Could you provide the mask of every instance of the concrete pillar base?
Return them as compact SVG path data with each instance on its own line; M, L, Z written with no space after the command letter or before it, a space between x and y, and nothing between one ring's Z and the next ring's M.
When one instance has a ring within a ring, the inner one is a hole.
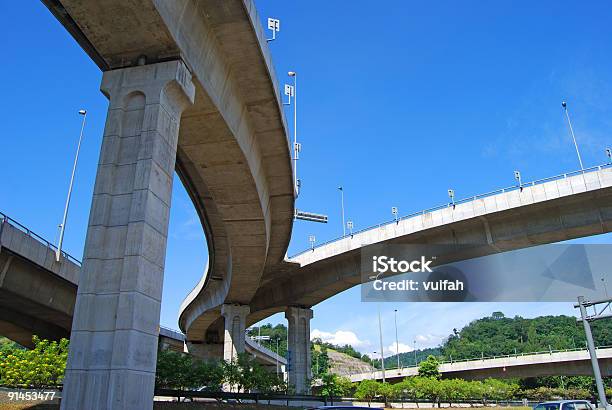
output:
M311 390L310 385L310 381L312 376L311 369L310 334L310 321L314 315L312 309L296 307L290 307L285 311L285 316L288 321L288 361L287 365L288 371L288 380L289 386L295 390L296 394L309 394Z

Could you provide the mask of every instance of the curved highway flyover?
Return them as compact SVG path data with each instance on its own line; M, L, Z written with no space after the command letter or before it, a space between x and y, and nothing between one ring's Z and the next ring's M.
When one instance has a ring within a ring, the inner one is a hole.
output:
M310 307L360 283L360 248L374 244L432 244L459 245L456 251L449 247L449 255L439 255L439 259L447 263L523 248L605 233L612 231L612 167L607 165L526 184L522 188L514 187L463 200L454 206L446 205L355 233L304 252L286 260L296 267L290 271L281 270L268 281L264 281L251 302L251 320L257 321L272 313L281 311L289 304Z
M297 340L290 340L290 350L299 350L296 346L309 337L309 320L312 316L311 307L341 292L361 283L360 268L362 247L374 244L460 244L454 252L450 246L448 255L439 255L437 260L445 263L593 235L612 231L612 168L610 164L554 177L477 196L421 212L358 232L305 251L289 259L264 276L244 318L246 325L255 323L274 313L285 311L289 322L290 333L298 336ZM190 326L187 318L193 317L192 303L202 293L198 285L182 305L180 327ZM292 369L298 382L308 377L309 358L306 353L298 364L292 357ZM212 350L217 349L217 356L222 349L211 341L197 347Z
M405 243L483 243L470 254L481 255L610 231L610 169L599 170L459 204L348 237L290 259L284 260L291 233L295 198L290 151L280 97L265 36L252 0L105 0L41 0L104 72L101 90L110 100L93 198L71 334L71 342L62 409L151 408L152 404L160 303L173 172L177 171L200 217L206 235L210 258L203 278L182 306L180 325L194 354L232 359L236 353L245 350L244 327L280 310L289 318L290 381L298 392L308 390L310 307L360 282L356 270L360 246L376 242Z
M175 169L193 202L204 228L210 256L208 267L192 306L198 313L185 329L191 346L208 341L225 344L222 356L229 359L244 348L244 306L250 303L263 277L283 263L291 232L295 197L289 145L280 96L264 32L252 0L105 0L41 0L104 73L101 90L110 100L93 198L71 334L71 343L64 390L63 409L152 408L159 314L173 173ZM219 325L218 317L222 312L228 319Z

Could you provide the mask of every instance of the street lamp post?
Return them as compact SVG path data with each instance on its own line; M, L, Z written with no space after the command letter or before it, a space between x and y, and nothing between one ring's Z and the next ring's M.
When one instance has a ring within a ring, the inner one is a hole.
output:
M581 170L584 170L583 164L575 136L568 112L567 105L566 101L563 101L562 104L569 128L573 141L578 158Z
M315 235L309 235L309 242L312 250L314 251L316 240L316 239Z
M378 313L379 331L380 343L381 353L380 351L381 359L382 380L383 383L387 382L386 381L385 373L384 354L383 340L382 333L382 328L381 317L380 308L379 306Z
M416 340L414 340L413 343L414 348L413 349L414 353L415 367L418 365L417 360L417 353L416 344Z
M59 262L60 260L63 241L68 212L76 169L80 151L81 143L82 141L87 112L82 108L78 113L83 117L82 122L80 134L79 138L74 162L67 197L63 217L62 222L59 226L60 230L58 243L56 251L56 261Z
M277 377L279 373L279 338L277 338L276 343L276 367Z
M391 211L393 215L395 222L397 223L399 222L398 215L398 208L394 206L394 207L391 208Z
M338 189L341 193L341 211L342 221L343 233L343 237L346 236L345 218L344 201L344 196L343 187L339 185Z
M394 312L395 329L396 341L396 345L397 363L397 367L399 370L400 366L399 345L398 336L397 317L397 309L395 309Z
M300 147L297 141L297 72L293 71L289 71L287 75L293 78L293 97L294 118L293 131L294 135L293 148L294 176L294 188L299 195L298 187L297 168L297 163Z

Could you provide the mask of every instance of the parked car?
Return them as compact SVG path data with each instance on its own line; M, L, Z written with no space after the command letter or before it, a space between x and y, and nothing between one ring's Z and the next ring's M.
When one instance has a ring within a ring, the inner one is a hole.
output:
M534 410L594 410L594 408L590 402L585 400L560 400L558 401L548 401L540 403L534 407Z
M308 410L372 410L372 408L368 407L355 406L345 405L331 405L327 406L319 406L305 409Z

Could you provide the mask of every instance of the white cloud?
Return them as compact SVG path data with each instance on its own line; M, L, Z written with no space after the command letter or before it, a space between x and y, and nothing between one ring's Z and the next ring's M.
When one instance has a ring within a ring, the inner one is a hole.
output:
M390 346L386 347L385 351L385 355L394 355L398 353L397 345L394 341ZM409 345L401 343L399 343L399 353L402 353L409 352L413 351L413 347Z
M421 348L434 347L439 345L443 341L444 337L442 336L431 334L420 334L416 335L415 339L417 342L417 349Z
M339 330L334 333L326 332L315 329L311 331L311 340L316 338L320 338L323 342L327 342L331 343L335 345L344 345L348 344L354 347L362 346L368 342L360 340L354 332L349 331L345 331Z

